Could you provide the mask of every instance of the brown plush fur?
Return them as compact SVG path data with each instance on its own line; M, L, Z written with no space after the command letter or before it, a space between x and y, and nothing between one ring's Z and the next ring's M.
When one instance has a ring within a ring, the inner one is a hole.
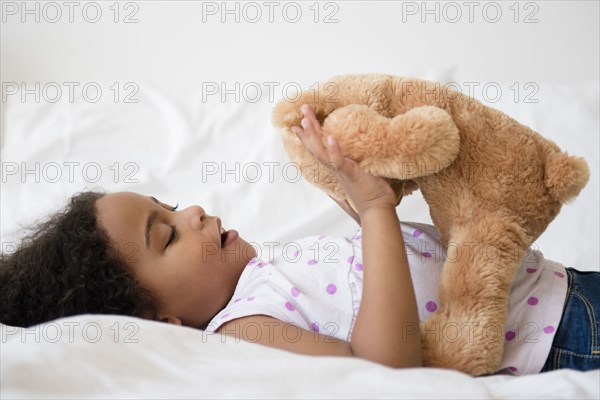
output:
M397 191L399 198L419 188L429 206L432 221L439 230L447 253L440 285L440 307L421 327L425 365L457 369L473 375L491 374L499 368L503 352L505 322L507 317L509 292L515 274L529 246L537 239L559 212L561 205L575 198L589 180L589 169L585 161L562 152L556 144L499 111L437 83L422 80L375 74L337 76L319 85L320 91L303 92L296 102L280 101L273 110L272 123L280 129L285 148L291 160L298 163L304 178L340 201L346 196L336 182L331 169L320 165L305 148L290 128L301 123L300 105L307 103L312 106L323 127L323 136L334 135L345 155L358 161L364 170L387 179Z

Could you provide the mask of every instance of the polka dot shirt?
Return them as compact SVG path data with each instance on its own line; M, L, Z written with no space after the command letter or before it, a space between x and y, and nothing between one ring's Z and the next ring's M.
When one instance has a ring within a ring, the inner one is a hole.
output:
M251 260L242 272L233 296L227 306L212 319L205 332L212 333L222 324L239 317L262 314L302 328L349 341L360 304L364 271L362 262L361 233L361 228L349 238L315 235L285 244L277 255L269 262L256 258ZM519 375L539 372L548 356L554 335L560 320L567 289L565 266L544 258L541 252L534 250L532 245L516 275L509 302L509 315L502 332L493 332L504 335L505 349L500 373ZM438 231L431 225L408 222L400 222L415 292L420 320L424 320L439 308L438 290L440 275L447 253L442 247Z

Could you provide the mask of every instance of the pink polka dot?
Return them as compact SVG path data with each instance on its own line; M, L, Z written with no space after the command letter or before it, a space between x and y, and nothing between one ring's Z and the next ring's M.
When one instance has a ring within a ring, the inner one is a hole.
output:
M533 273L537 271L537 268L527 268L526 271L528 273Z
M507 331L505 335L505 339L508 341L509 341L513 340L516 336L516 333L513 331Z
M251 297L247 297L247 301L252 301L256 298L253 296L249 296Z
M261 263L257 264L257 267L260 268L264 267L266 264L265 262L259 262Z
M317 263L317 260L313 259L309 260L308 263L307 261L308 265L313 265Z
M359 234L355 236L356 241L357 240L360 240L361 239L361 235Z
M248 265L252 265L252 264L256 263L257 260L254 258L252 259L248 262Z
M555 328L554 327L549 325L549 326L544 327L543 329L544 333L549 334L554 332L555 330Z
M332 295L336 293L337 289L336 285L332 284L328 284L326 288L327 293L328 293Z
M363 265L361 263L357 263L355 266L355 269L358 271L362 271L363 269Z
M319 328L318 323L314 322L313 322L310 326L313 331L315 332L319 332Z
M519 370L515 367L513 366L509 366L511 367L508 367L508 370L512 372L516 372Z
M418 229L415 229L414 233L413 231L413 236L416 237L420 236L422 233L422 231Z
M293 255L293 258L296 258L300 253L300 251L298 250L296 250Z
M532 306L537 305L539 301L537 297L531 296L527 301L528 304Z
M288 302L286 302L285 307L290 311L295 311L295 307L292 303Z
M426 303L426 307L427 311L431 312L435 312L437 309L437 304L433 301L429 301Z
M322 235L318 237L318 240L321 240L326 237L326 235Z
M222 314L221 319L227 318L226 317L230 316L230 313L227 313L223 315Z
M423 252L421 253L424 257L428 258L432 257L431 253L427 252Z
M294 297L298 297L300 293L298 289L296 287L292 287L291 291L291 295Z
M559 272L554 272L555 275L560 278L564 278L566 276L563 273Z
M352 264L354 260L354 256L351 256L347 259L348 263Z

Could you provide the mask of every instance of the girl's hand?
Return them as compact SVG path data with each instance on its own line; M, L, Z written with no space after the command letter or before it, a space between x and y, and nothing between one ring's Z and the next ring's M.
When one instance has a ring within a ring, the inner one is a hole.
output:
M345 192L355 204L359 217L372 208L389 208L394 209L397 203L397 199L393 189L383 178L374 176L361 170L357 162L349 158L343 156L339 145L333 136L328 136L326 141L327 147L323 144L320 124L310 106L304 104L301 109L305 116L301 122L302 127L295 126L291 128L297 135L304 145L319 162L324 165L334 165L336 177Z

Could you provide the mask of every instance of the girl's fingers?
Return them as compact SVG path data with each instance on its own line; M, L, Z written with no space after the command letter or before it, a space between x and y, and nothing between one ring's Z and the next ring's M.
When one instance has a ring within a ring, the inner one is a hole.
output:
M344 158L340 150L339 145L333 136L328 136L326 139L327 145L327 149L330 159L335 165L337 170L341 169L344 162Z
M305 116L306 117L312 121L316 121L317 119L313 109L307 104L303 104L301 107L301 110Z
M308 111L305 118L301 122L302 127L292 127L292 129L297 135L304 145L320 162L324 164L329 162L328 154L325 146L322 141L322 136L320 132L320 126L318 122Z
M351 159L344 157L337 141L333 136L327 136L327 143L328 145L327 150L329 155L329 159L335 164L336 170L342 173L348 177L353 178L355 174L356 163Z
M302 113L303 111L304 117L301 122L302 126L306 129L312 129L321 138L321 127L319 122L316 117L316 115L310 106L305 103L301 108Z

